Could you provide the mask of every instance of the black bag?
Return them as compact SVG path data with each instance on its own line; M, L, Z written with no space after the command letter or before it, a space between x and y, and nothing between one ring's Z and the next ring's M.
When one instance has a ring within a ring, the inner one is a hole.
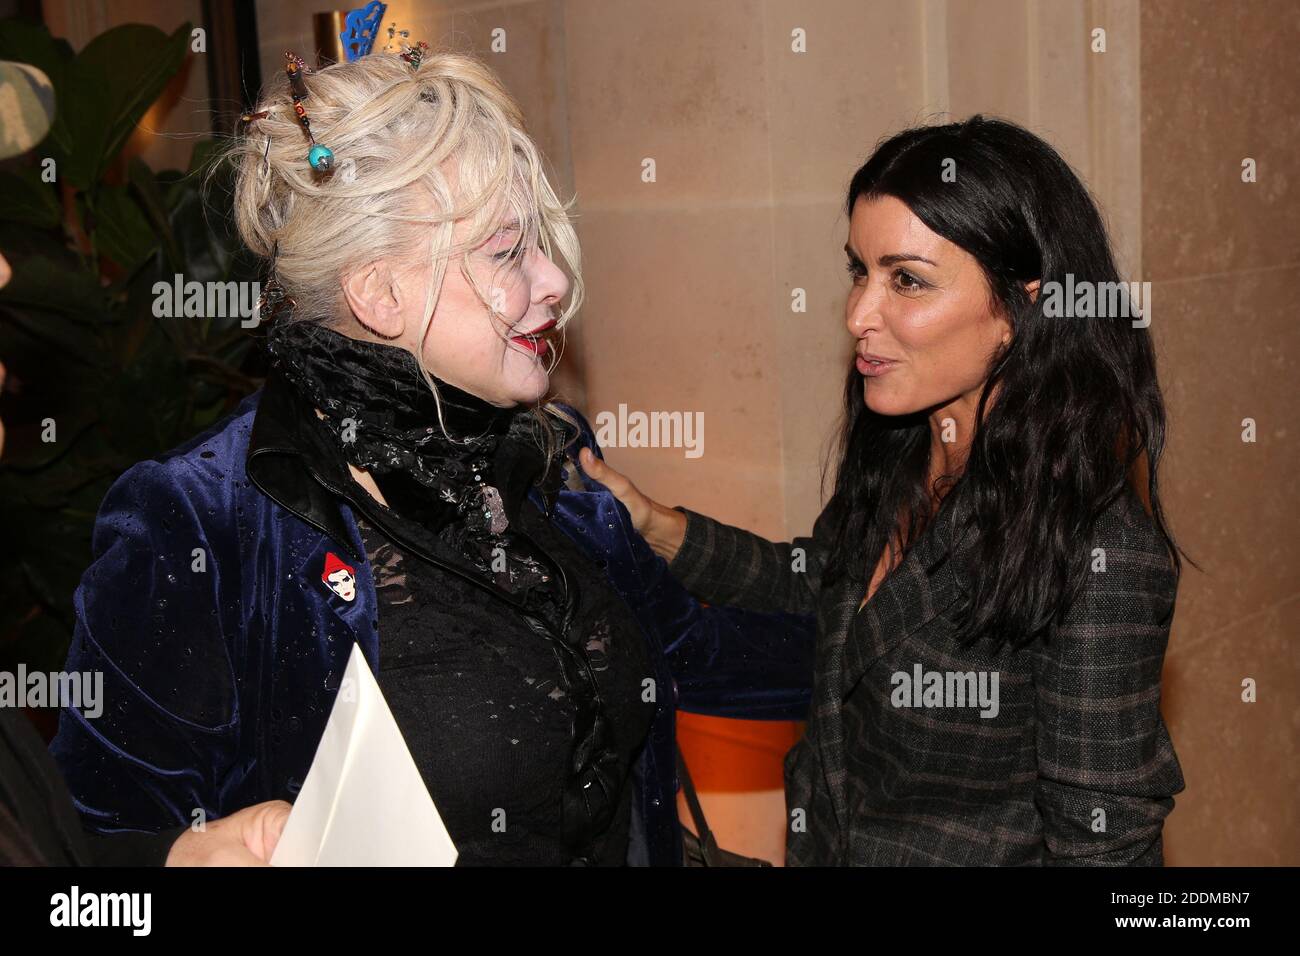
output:
M772 867L771 863L765 860L747 857L721 849L708 825L684 759L679 749L677 756L677 769L684 795L698 834L682 826L683 854L683 865L690 867Z

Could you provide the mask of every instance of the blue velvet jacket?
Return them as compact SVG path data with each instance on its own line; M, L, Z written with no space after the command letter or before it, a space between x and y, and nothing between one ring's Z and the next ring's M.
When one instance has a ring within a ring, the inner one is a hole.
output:
M358 643L373 670L378 670L377 596L358 530L339 477L306 470L300 450L307 431L295 422L283 384L274 377L224 421L164 456L135 465L120 477L103 501L93 536L93 560L75 594L76 627L66 669L104 672L104 710L96 718L65 708L51 748L87 827L94 832L156 831L191 822L200 809L209 820L262 800L294 798L310 767L352 645ZM634 529L625 507L572 463L570 485L547 497L534 488L530 498L599 565L641 625L662 692L649 738L635 766L630 864L671 865L680 862L680 833L676 817L675 708L711 715L779 719L804 718L810 697L815 622L808 618L701 606L672 577ZM347 602L321 584L322 565L331 551L355 568L356 598ZM582 427L571 449L598 447L586 422L574 415Z

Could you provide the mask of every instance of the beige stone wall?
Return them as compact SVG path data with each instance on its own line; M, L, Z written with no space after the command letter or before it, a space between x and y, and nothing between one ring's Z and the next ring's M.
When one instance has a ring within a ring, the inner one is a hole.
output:
M1152 282L1153 322L1172 427L1166 471L1167 503L1179 541L1203 570L1185 570L1166 670L1165 712L1188 784L1166 829L1171 864L1300 865L1298 742L1300 666L1297 590L1300 544L1297 537L1297 433L1290 417L1298 376L1296 290L1300 283L1300 231L1295 221L1300 189L1300 9L1288 0L1231 4L1183 0L1150 0L1142 5L1142 218L1144 277ZM1242 703L1242 680L1257 681L1258 703ZM1257 183L1242 182L1242 161L1250 157L1257 163ZM1244 418L1257 424L1257 441L1242 442Z

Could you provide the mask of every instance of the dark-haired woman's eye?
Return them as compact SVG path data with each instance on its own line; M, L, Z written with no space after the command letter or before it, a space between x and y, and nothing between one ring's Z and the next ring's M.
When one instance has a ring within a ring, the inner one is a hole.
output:
M895 272L894 277L895 285L901 292L908 293L916 292L926 288L926 284L905 269L900 269Z
M856 260L850 259L846 261L846 270L851 277L856 280L865 277L866 273L865 269L861 263Z

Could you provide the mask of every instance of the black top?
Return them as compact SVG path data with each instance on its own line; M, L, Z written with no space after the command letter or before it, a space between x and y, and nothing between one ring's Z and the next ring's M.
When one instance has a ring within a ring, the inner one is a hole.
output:
M595 567L526 500L512 519L509 547L498 554L497 572L472 566L454 547L456 525L447 525L436 535L372 500L358 519L379 599L379 685L458 851L458 865L622 865L626 858L632 794L626 778L652 721L654 705L642 700L642 679L650 673L643 642L629 613ZM604 726L607 772L595 781L579 780L575 770L584 760L581 728L595 721ZM394 539L413 536L441 562L457 567L466 578L423 558ZM507 596L523 606L523 613L503 602ZM524 614L547 627L530 626Z

